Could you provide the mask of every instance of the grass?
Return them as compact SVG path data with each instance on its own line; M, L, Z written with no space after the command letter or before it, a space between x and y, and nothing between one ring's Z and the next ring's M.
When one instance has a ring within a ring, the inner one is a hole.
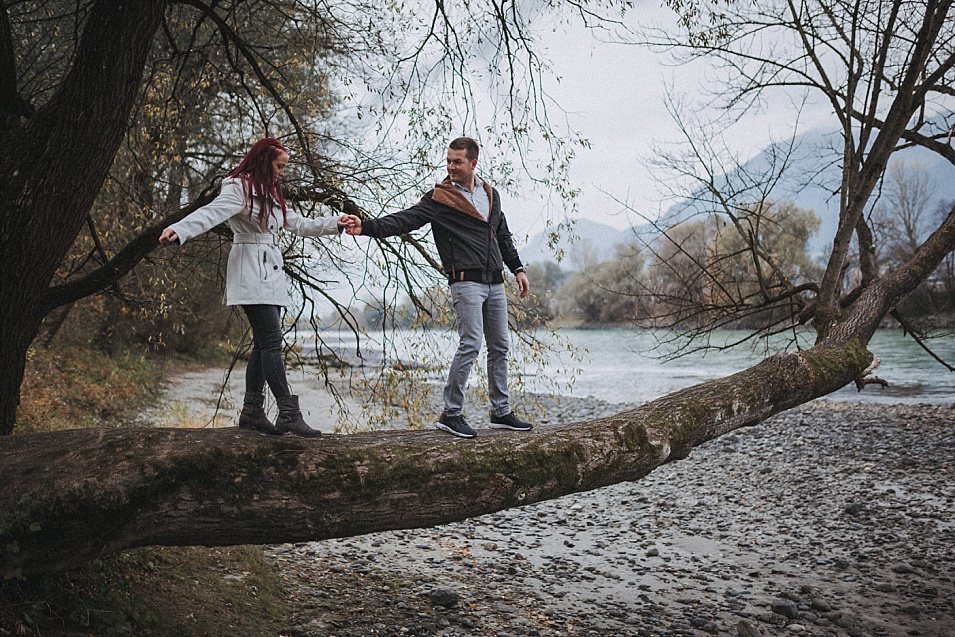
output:
M122 426L131 420L158 397L164 376L168 374L222 363L229 360L229 355L223 347L210 347L199 355L189 357L178 355L147 355L140 351L130 350L109 354L87 347L72 345L55 349L33 348L28 354L15 430L17 434L103 426Z
M34 349L29 352L22 388L15 433L27 433L118 424L123 417L132 413L157 394L162 382L162 369L156 362L131 351L112 356L87 348L73 346L56 350Z
M289 625L292 609L283 591L281 575L257 546L218 548L188 547L151 547L138 549L96 560L83 567L36 577L0 580L0 637L218 637L224 635L279 635L282 628ZM30 353L14 435L95 426L122 426L159 397L164 374L205 365L214 359L221 363L221 352L211 350L199 359L174 357L155 358L131 352L111 355L77 346L54 350L38 349Z

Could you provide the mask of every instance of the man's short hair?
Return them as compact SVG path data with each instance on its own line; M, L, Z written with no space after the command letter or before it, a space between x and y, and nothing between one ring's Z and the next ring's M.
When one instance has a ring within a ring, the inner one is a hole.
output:
M479 145L475 140L469 137L460 137L451 141L449 145L449 149L458 150L465 150L467 159L470 160L477 160L479 155Z

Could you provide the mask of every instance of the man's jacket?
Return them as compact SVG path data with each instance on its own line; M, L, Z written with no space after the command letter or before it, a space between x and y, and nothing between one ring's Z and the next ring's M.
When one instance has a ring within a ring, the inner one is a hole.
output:
M489 216L486 221L469 201L452 186L448 178L425 194L417 204L407 209L376 219L363 220L361 234L379 238L393 236L413 231L429 223L444 271L450 282L466 280L488 283L503 283L502 269L505 263L512 274L523 267L501 208L499 193L485 182L484 187L491 203Z

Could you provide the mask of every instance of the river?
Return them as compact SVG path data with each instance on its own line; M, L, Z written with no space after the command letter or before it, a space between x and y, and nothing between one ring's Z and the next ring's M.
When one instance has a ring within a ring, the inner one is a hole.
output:
M640 403L692 385L728 375L749 367L773 352L745 345L725 350L688 353L676 358L663 358L679 341L674 341L669 333L631 329L562 329L557 332L560 343L543 333L538 334L553 350L542 360L517 354L511 370L523 369L528 389L537 391L595 398L611 402ZM888 388L870 385L861 394L851 385L829 395L828 400L916 404L955 404L955 375L929 356L912 338L897 330L879 330L868 347L882 362L873 374L889 382ZM415 365L428 357L432 364L428 380L437 383L443 382L443 373L457 340L451 332L431 330L424 343L411 331L372 334L361 341L362 357L356 357L357 341L352 331L321 331L326 347L353 363L377 366L384 361ZM955 364L955 335L930 340L932 350L951 364ZM711 343L720 344L740 340L746 332L725 330L711 334ZM309 345L314 339L311 332L299 332L296 339L306 355L315 353L316 349ZM393 352L386 355L382 342L389 342Z

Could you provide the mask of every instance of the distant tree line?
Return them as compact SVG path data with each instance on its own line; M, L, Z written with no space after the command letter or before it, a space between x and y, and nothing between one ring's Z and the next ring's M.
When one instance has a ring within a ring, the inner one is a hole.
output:
M615 259L590 264L575 273L560 272L558 287L540 290L533 303L548 310L535 316L572 325L633 324L657 327L704 325L729 328L749 328L773 319L765 314L782 311L781 307L761 308L756 300L772 296L788 286L798 288L818 278L823 266L809 253L809 237L820 228L816 213L788 202L753 209L739 218L744 226L767 250L755 259L745 240L723 215L713 214L684 221L650 237L638 238L618 247ZM881 270L888 270L909 259L932 225L937 225L952 204L929 209L924 201L913 201L912 190L924 182L897 174L887 182L884 199L871 213L877 236L877 262ZM921 329L951 325L955 311L955 255L950 253L928 278L900 303L899 310ZM774 269L791 274L786 279L767 284L766 273ZM850 269L844 274L848 288L858 284L858 272Z
M809 240L821 225L817 215L790 202L750 206L731 220L725 215L713 213L693 217L617 245L615 256L608 260L587 260L579 271L566 270L553 261L529 264L528 271L535 292L525 300L512 299L514 323L520 326L555 325L588 326L621 324L654 327L703 326L746 329L779 318L768 314L784 314L785 306L763 307L761 301L790 289L806 286L805 295L812 293L808 283L821 277L823 267L809 252ZM869 215L876 238L876 261L881 269L891 269L910 259L930 228L938 224L952 204L930 208L931 188L922 172L900 165L888 174L881 198ZM930 276L899 304L900 311L922 330L951 324L955 309L955 255L949 254ZM447 316L442 313L444 288L436 288L423 297L430 301L428 308L416 308L409 302L381 310L381 306L367 305L363 315L370 328L385 325L410 328L426 325L447 325ZM858 285L859 272L850 269L845 272L846 287ZM754 257L753 243L764 247Z

